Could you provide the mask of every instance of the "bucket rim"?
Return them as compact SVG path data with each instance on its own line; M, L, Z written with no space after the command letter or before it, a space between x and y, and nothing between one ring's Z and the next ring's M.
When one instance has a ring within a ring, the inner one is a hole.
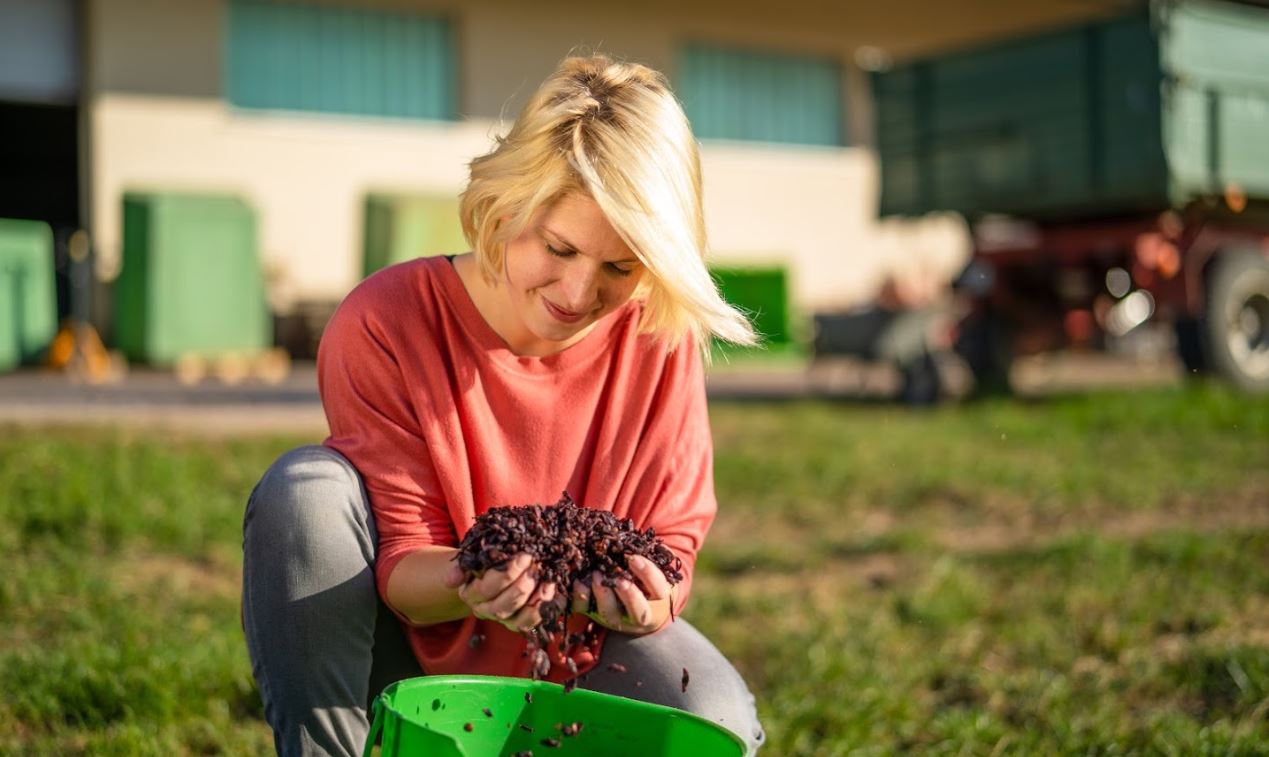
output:
M563 685L552 682L516 677L465 674L425 675L400 680L386 686L374 701L374 706L403 719L409 716L396 708L392 698L400 692L434 686L474 684L478 686L511 686L531 693L548 692L562 696L575 697L582 701L591 700L615 702L646 715L654 715L698 723L722 734L732 741L742 755L746 753L747 746L741 737L724 726L701 716L677 708L616 695L579 688L565 691Z

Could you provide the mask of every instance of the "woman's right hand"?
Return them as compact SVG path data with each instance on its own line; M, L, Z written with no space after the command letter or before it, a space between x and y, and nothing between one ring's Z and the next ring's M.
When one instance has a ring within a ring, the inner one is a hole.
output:
M555 583L539 584L534 575L532 555L520 552L502 567L487 570L478 575L469 576L455 564L447 575L445 581L447 587L457 589L458 596L469 606L476 617L497 622L516 632L526 631L541 623L540 607L542 602L550 602L555 596Z

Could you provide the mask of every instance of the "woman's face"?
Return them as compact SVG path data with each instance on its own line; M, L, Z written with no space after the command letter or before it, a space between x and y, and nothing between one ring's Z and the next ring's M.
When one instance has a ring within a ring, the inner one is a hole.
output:
M508 243L504 260L504 282L510 305L504 338L518 354L545 355L560 351L584 337L597 321L629 301L643 273L642 265L606 219L596 202L583 195L570 194L538 212L520 235Z

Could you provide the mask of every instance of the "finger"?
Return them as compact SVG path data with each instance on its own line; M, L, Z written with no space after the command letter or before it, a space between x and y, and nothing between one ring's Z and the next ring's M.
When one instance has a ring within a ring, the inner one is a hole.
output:
M525 571L514 581L496 596L474 607L478 613L497 620L504 620L512 616L522 608L533 594L538 583L530 571Z
M540 584L542 587L539 592L539 603L551 602L556 597L557 589L555 582L549 582L544 584Z
M465 582L467 577L465 571L455 563L447 571L443 579L444 587L454 589L462 586Z
M671 609L672 599L654 599L652 600L647 600L651 616L651 620L644 629L646 630L656 630L672 619Z
M572 611L576 613L587 614L591 611L590 605L592 592L588 581L579 580L574 582L573 589L573 600Z
M670 585L663 572L657 565L650 560L640 555L627 555L627 563L630 570L649 598L659 599L669 597Z
M596 600L597 610L596 614L604 625L613 629L621 628L622 609L613 589L603 585L601 577L597 574L592 578L592 589Z
M512 614L528 603L538 590L538 582L532 571L525 571L496 597L490 603L502 607L507 614Z
M511 630L521 632L527 631L535 627L541 623L541 619L538 604L525 604L521 609L504 620L501 621L504 626Z
M554 582L537 582L533 591L524 604L525 607L539 607L545 602L549 602L555 595L555 586Z
M641 629L650 626L652 619L651 609L643 591L634 582L624 578L619 578L615 583L614 591L624 608L624 616Z
M469 583L467 592L464 598L470 604L477 604L489 601L498 596L516 581L520 579L530 567L533 561L531 556L526 553L520 553L507 563L505 570L487 570L480 576Z
M513 630L520 631L527 631L541 624L542 620L541 610L543 603L549 602L555 597L555 583L540 583L524 606L505 621L504 625Z

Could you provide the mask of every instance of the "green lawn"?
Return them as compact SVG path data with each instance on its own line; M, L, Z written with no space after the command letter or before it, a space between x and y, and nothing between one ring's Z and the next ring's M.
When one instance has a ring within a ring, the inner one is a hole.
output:
M896 754L1269 754L1269 398L1247 399L1216 388L1195 387L1057 398L1029 403L995 401L923 412L867 403L715 404L716 474L721 514L703 554L689 617L734 659L756 692L772 755ZM0 754L253 754L271 749L239 630L240 519L246 494L273 457L306 438L205 438L129 430L0 430L0 737Z

